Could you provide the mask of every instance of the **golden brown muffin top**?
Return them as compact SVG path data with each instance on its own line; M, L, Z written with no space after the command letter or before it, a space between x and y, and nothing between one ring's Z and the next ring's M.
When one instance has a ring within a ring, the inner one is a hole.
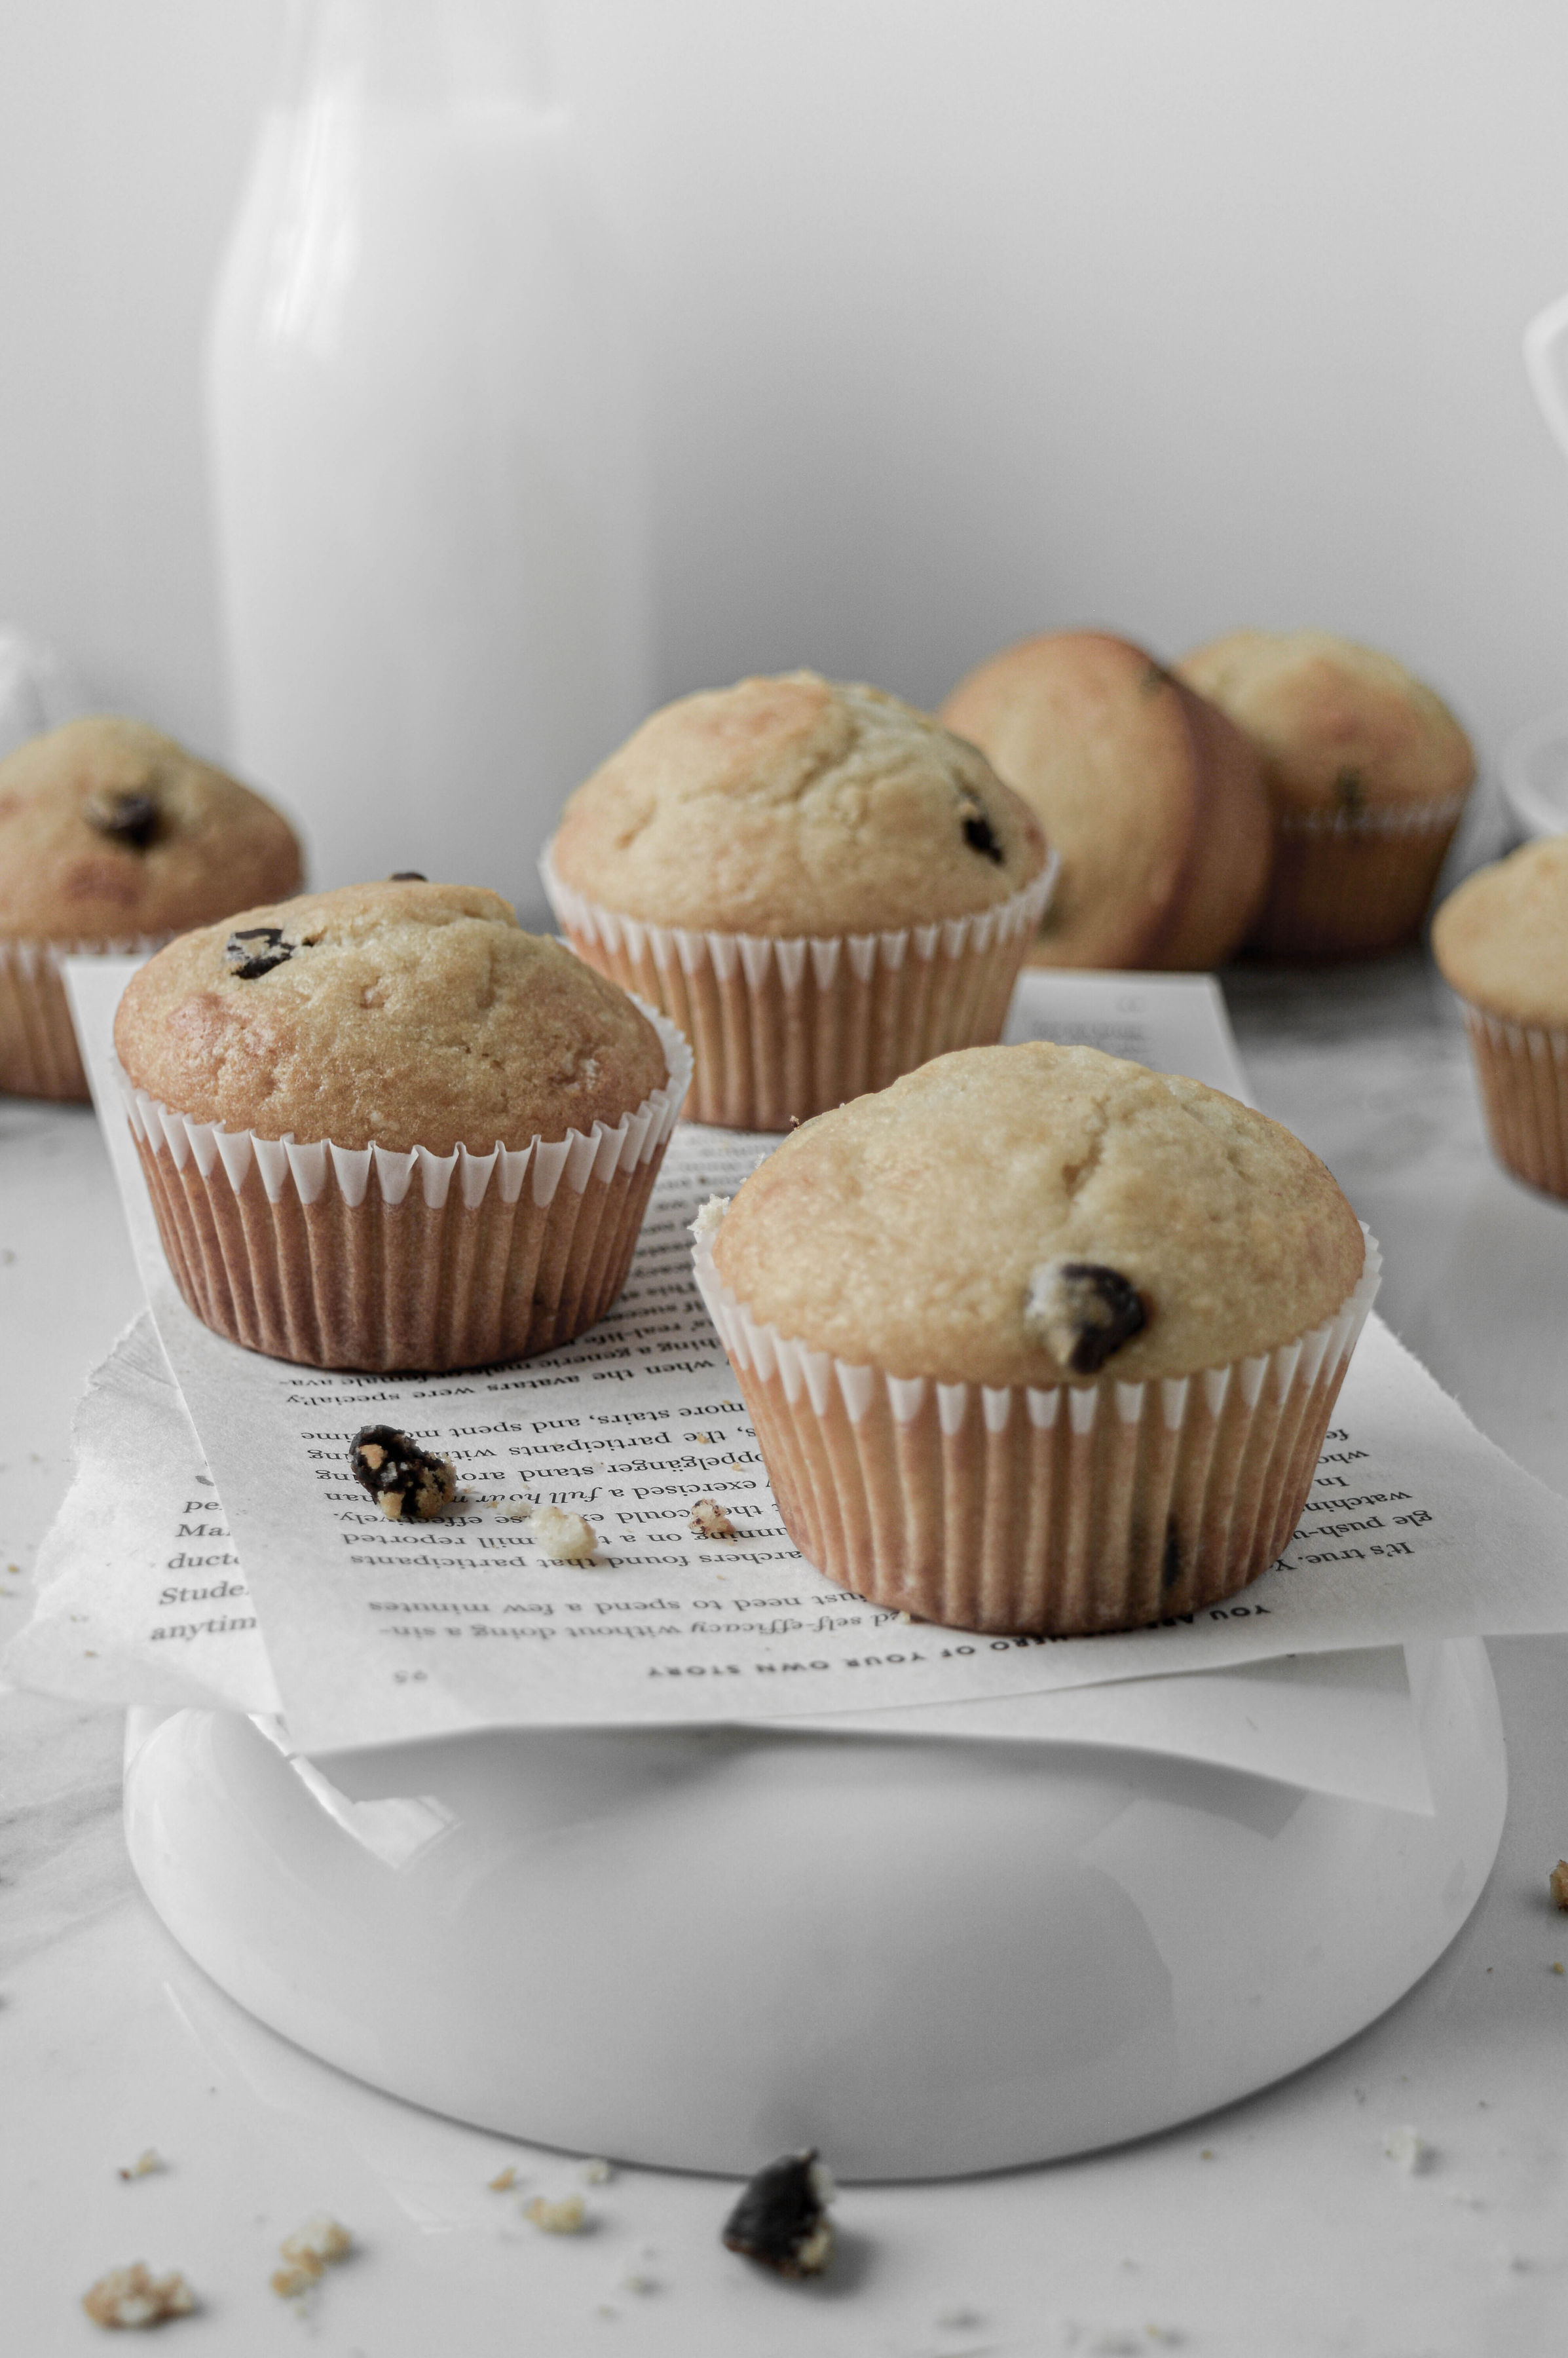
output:
M661 925L784 937L869 933L977 914L1006 901L1040 874L1047 857L1042 830L1029 807L996 777L982 754L902 700L864 685L839 685L806 670L687 697L655 712L567 802L550 855L561 881L600 905Z
M1162 963L1194 884L1199 857L1235 865L1233 908L1203 942L1206 964L1235 948L1255 915L1266 882L1269 824L1258 754L1244 735L1145 650L1108 633L1076 631L1036 635L1000 652L971 670L945 701L937 717L981 747L1000 775L1030 802L1062 861L1041 942L1051 964L1073 967L1138 967ZM1205 837L1222 766L1234 771L1225 842ZM1251 828L1246 825L1248 795L1257 806Z
M181 1114L262 1135L405 1151L417 1144L446 1154L461 1141L476 1153L617 1123L667 1079L666 1056L656 1032L628 995L553 941L523 932L509 904L490 890L391 880L252 909L169 944L130 980L115 1020L115 1049L131 1081Z
M0 763L0 936L85 942L157 935L208 922L254 899L282 897L297 890L302 876L299 845L287 820L264 798L146 723L109 715L75 719L17 748Z
M1438 696L1386 653L1310 628L1280 634L1238 630L1188 654L1176 667L1181 676L1215 702L1255 741L1263 758L1266 780L1281 811L1309 816L1339 815L1350 825L1362 815L1453 802L1465 792L1475 776L1474 751L1458 721Z
M1433 921L1432 947L1441 972L1460 998L1513 1022L1554 1027L1568 1025L1568 835L1534 840L1468 877L1443 903Z
M1184 1376L1296 1339L1338 1310L1361 1277L1365 1247L1360 1225L1327 1168L1283 1127L1204 1085L1084 1049L1033 1044L960 1050L802 1126L745 1183L717 1229L714 1263L739 1300L785 1336L896 1375L1002 1386Z

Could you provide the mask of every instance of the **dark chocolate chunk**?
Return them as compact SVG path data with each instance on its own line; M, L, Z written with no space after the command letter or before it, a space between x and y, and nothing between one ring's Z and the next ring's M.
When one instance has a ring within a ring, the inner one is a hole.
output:
M407 1434L387 1425L367 1425L355 1433L348 1453L353 1477L375 1498L384 1515L393 1520L430 1520L453 1501L456 1476L450 1460L422 1450Z
M84 806L84 818L96 831L137 851L148 849L160 833L161 813L156 797L144 790L123 789L92 795Z
M1046 1263L1033 1274L1024 1317L1059 1362L1078 1375L1097 1375L1113 1354L1148 1325L1150 1311L1137 1289L1119 1272L1104 1265L1063 1260Z
M967 816L963 822L963 836L970 848L1000 865L1005 861L1005 850L996 835L990 820L982 813Z
M795 2277L820 2274L827 2265L833 2251L833 2230L825 2207L832 2196L832 2180L818 2160L815 2147L773 2161L749 2180L721 2231L724 2246L786 2277Z
M282 928L264 926L232 932L223 948L227 970L240 979L258 979L287 960L293 954L293 946L285 941Z
M386 881L429 881L422 871L393 871Z

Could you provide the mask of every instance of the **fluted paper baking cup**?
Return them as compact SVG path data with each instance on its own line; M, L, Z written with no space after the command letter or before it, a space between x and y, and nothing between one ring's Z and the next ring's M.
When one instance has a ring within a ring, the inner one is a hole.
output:
M1472 1003L1461 1001L1493 1152L1506 1167L1532 1186L1568 1200L1568 1030L1526 1025L1498 1017Z
M309 1366L377 1371L443 1371L523 1358L568 1341L605 1314L623 1285L654 1180L689 1084L692 1053L674 1024L649 1009L665 1050L669 1079L616 1125L479 1154L460 1144L450 1154L263 1138L189 1119L120 1077L169 1267L189 1308L210 1327L247 1347Z
M1281 1553L1304 1506L1342 1378L1378 1289L1381 1255L1367 1234L1362 1278L1334 1316L1287 1346L1178 1379L1001 1388L898 1378L875 1366L853 1366L759 1323L718 1276L708 1238L696 1248L696 1277L738 1379L785 1526L806 1560L840 1585L876 1604L952 1627L986 1632L1076 1635L1141 1626L1215 1603L1243 1588Z
M1058 861L1053 852L1040 876L1003 903L968 917L865 935L783 937L657 926L594 903L558 878L546 853L540 872L557 920L571 947L589 964L666 1012L693 1044L696 1061L691 1119L774 1132L873 1089L950 1049L991 1044L1000 1038L1020 968L1050 900Z
M1311 960L1379 955L1416 939L1469 790L1463 795L1400 808L1292 812L1276 810L1274 854L1268 898L1249 946L1271 957Z
M88 1102L90 1096L60 971L62 959L85 956L149 956L172 937L166 934L81 942L0 936L0 1091L59 1100Z

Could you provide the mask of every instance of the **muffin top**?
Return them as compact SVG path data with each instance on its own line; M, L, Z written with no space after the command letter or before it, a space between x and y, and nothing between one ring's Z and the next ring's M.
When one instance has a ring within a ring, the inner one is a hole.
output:
M1471 875L1443 903L1433 922L1431 946L1444 979L1463 999L1512 1022L1557 1027L1568 1024L1568 835L1534 840Z
M477 1153L616 1123L668 1078L659 1035L628 995L553 941L523 932L509 904L491 891L393 879L255 908L170 943L130 980L115 1018L115 1050L131 1081L181 1114L261 1135L449 1153L460 1141Z
M97 715L73 720L19 747L0 763L0 935L54 940L110 940L160 934L208 922L252 900L284 896L298 888L302 873L299 846L287 820L262 797L145 722Z
M999 781L981 753L902 700L864 685L838 685L805 670L687 697L658 710L568 799L549 857L564 883L607 908L662 925L784 937L869 933L977 914L1007 900L1039 875L1047 858L1042 828L1025 803Z
M1042 954L1052 965L1098 967L1154 966L1186 948L1183 932L1209 868L1224 907L1205 911L1193 964L1214 964L1237 946L1257 913L1267 881L1271 826L1257 752L1242 732L1143 649L1109 633L1076 631L1035 635L991 656L969 673L941 706L939 719L980 746L1001 776L1031 803L1062 863L1042 935Z
M1343 815L1347 825L1369 811L1395 811L1461 798L1476 774L1473 751L1464 730L1438 696L1387 654L1314 629L1279 633L1240 629L1184 656L1176 670L1199 692L1214 700L1256 743L1263 758L1266 780L1280 811L1307 817Z
M1337 1310L1360 1279L1366 1247L1359 1224L1330 1173L1289 1130L1217 1091L1090 1050L1033 1043L957 1051L801 1127L745 1183L718 1228L713 1258L722 1280L762 1323L853 1364L873 1363L894 1375L1004 1386L1184 1376L1296 1339Z

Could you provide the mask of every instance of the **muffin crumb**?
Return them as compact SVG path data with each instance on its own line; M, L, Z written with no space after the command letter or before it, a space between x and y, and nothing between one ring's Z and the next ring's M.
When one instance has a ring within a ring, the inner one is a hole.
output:
M815 2147L779 2158L756 2173L745 2185L721 2232L725 2247L791 2278L816 2275L827 2269L834 2250L834 2230L826 2212L835 2190L831 2175L819 2160Z
M140 2154L131 2165L118 2168L117 2174L122 2180L130 2180L165 2170L168 2165L156 2148L148 2147Z
M542 2232L554 2234L573 2234L582 2232L587 2223L586 2203L581 2193L573 2192L557 2200L538 2195L524 2207L524 2216Z
M514 2188L517 2181L518 2173L514 2166L508 2165L486 2182L489 2190L506 2191Z
M1568 1910L1568 1862L1560 1859L1549 1877L1549 1886L1553 1900L1559 1909Z
M177 2317L191 2314L196 2309L195 2295L178 2270L155 2278L143 2262L110 2271L96 2282L82 2298L82 2308L94 2323L112 2330L148 2329Z
M354 1435L348 1453L353 1476L374 1498L388 1520L432 1520L451 1504L456 1493L455 1469L449 1459L423 1450L407 1434L387 1425L366 1425Z
M697 1536L709 1540L731 1542L739 1541L741 1533L714 1498L704 1498L698 1499L692 1508L689 1519L690 1529Z
M1413 2126L1404 2125L1390 2128L1385 2134L1384 2155L1409 2175L1422 2174L1431 2158L1431 2149Z
M711 1238L719 1227L731 1201L729 1196L716 1195L708 1198L699 1209L697 1217L689 1226L689 1231L699 1245Z
M530 1535L546 1556L560 1563L588 1562L595 1555L598 1542L594 1528L585 1518L574 1512L548 1506L533 1509L528 1517Z

